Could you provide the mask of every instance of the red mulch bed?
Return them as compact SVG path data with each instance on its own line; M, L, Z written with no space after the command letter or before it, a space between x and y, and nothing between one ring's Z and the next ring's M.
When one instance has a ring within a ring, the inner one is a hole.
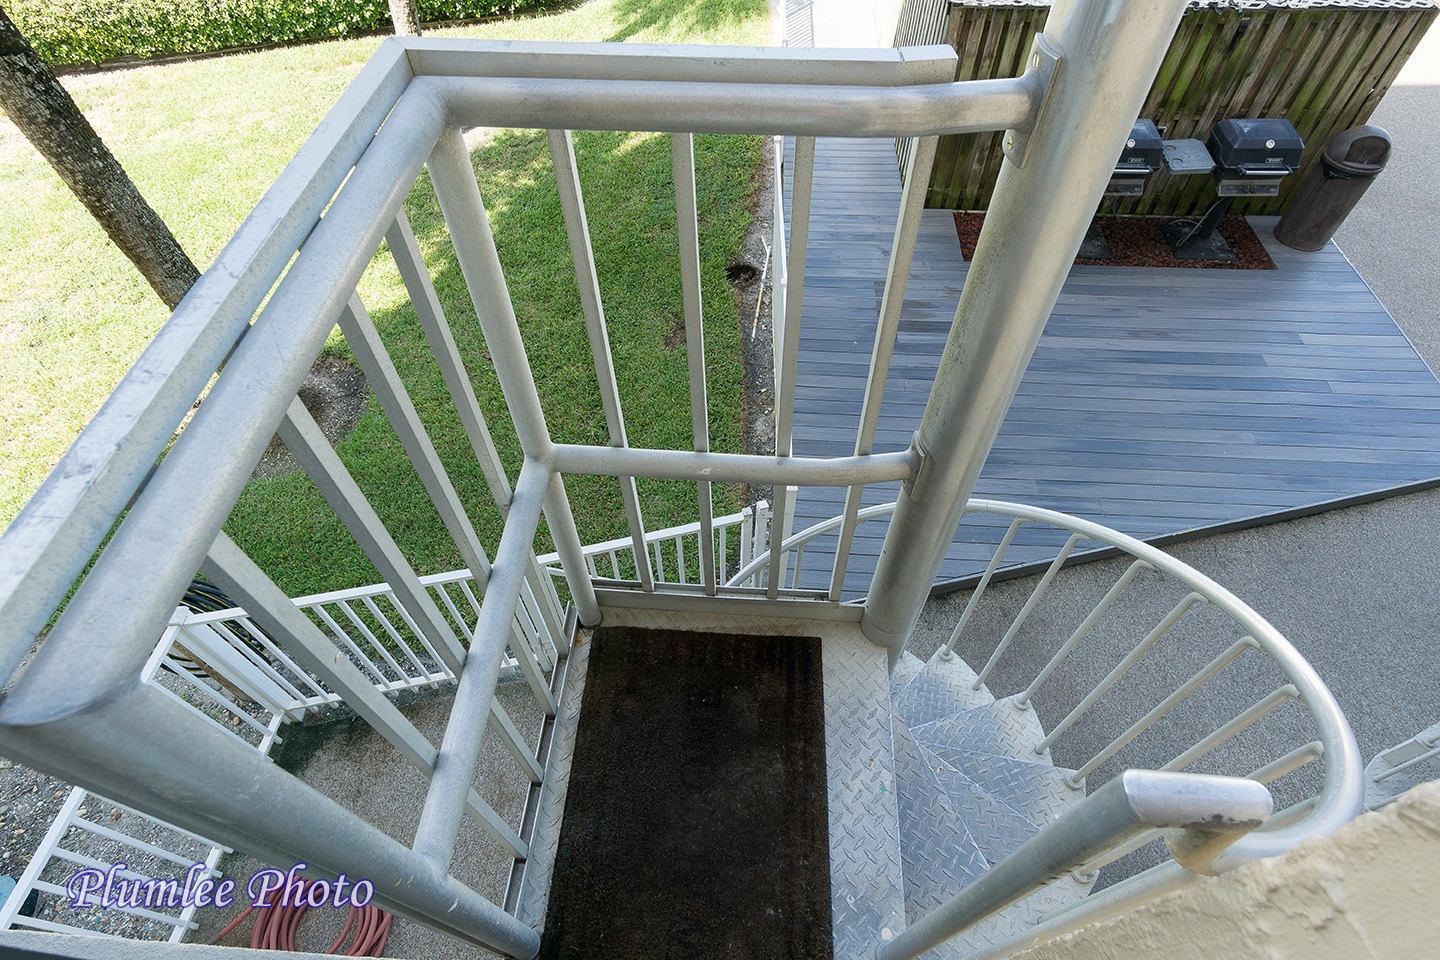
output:
M1237 261L1201 260L1182 260L1175 258L1164 238L1163 227L1175 218L1101 217L1097 219L1114 256L1110 260L1077 258L1075 264L1094 265L1234 269L1275 269L1274 263L1244 217L1233 214L1222 219L1218 230L1237 257ZM985 215L977 212L956 212L954 216L964 258L967 262L971 260Z

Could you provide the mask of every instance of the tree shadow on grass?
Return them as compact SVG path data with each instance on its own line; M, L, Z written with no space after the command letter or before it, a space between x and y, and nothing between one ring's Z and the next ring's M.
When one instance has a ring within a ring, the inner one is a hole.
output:
M669 137L656 134L578 132L574 141L622 406L631 446L692 449L692 438L683 320ZM472 157L551 435L559 442L607 445L609 439L544 131L497 131ZM748 192L759 153L758 138L698 137L696 152L711 449L738 451L743 382L737 310L724 270L739 251L750 217ZM261 533L241 537L243 545L291 596L373 583L374 570L308 479L300 475L251 484L232 515L231 528ZM387 250L382 247L363 286L376 325L483 545L494 551L504 523ZM357 428L336 449L413 566L424 575L465 565L390 424L373 397ZM408 217L510 481L517 476L523 456L432 186L423 174L405 203ZM628 530L616 480L572 475L565 480L583 542L623 537ZM698 516L694 483L641 481L642 512L649 530L692 521ZM737 492L717 485L713 492L717 516L739 507ZM537 551L552 548L542 524Z
M727 36L743 35L748 25L754 18L754 4L741 0L615 0L614 8L621 26L605 40L610 41L624 41L643 34L650 36L690 36L716 42Z

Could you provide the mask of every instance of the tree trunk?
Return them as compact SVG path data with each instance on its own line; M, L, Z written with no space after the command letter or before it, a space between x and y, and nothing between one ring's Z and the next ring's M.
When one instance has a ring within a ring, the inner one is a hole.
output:
M39 58L5 12L0 7L0 108L45 158L172 310L199 276L198 271L162 219L151 208L46 64Z
M399 36L420 36L420 31L417 8L417 0L389 0L389 6L394 26L395 34Z

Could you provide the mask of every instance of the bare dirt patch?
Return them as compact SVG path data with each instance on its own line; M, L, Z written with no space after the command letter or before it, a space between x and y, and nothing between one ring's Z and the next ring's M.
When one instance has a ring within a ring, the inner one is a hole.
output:
M299 397L332 446L345 439L358 423L365 410L369 393L364 373L343 357L322 356L314 365L298 391ZM295 472L301 467L277 435L271 441L252 475L252 479L281 477Z

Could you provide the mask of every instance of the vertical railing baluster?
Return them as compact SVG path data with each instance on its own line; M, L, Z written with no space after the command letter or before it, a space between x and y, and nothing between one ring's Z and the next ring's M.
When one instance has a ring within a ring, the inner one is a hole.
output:
M621 449L629 447L605 319L571 135L568 130L549 130L547 137L594 364L611 445ZM629 530L637 560L637 578L646 592L654 592L654 580L643 545L645 531L634 477L621 476L619 480Z
M297 397L289 407L279 427L279 436L393 591L398 593L405 607L417 618L416 633L435 646L435 653L452 672L458 672L464 656L460 642L406 558L303 403Z
M457 128L440 135L426 164L452 239L454 252L465 280L515 428L523 449L529 457L544 458L553 444L551 439L482 198L468 152ZM581 541L560 475L552 476L546 492L544 511L580 622L588 626L598 624L601 615L594 589L583 562Z
M1047 569L997 645L990 657L972 684L973 689L980 689L1022 628L1027 619L1044 596L1058 572L1065 564L1076 545L1085 537L1081 533L1076 533L1071 535Z
M784 200L784 136L772 137L772 225L770 285L771 289L772 351L778 349L775 345L783 342L784 330L784 320L787 310L788 268ZM771 369L778 369L778 363L773 363Z
M901 314L938 141L937 137L921 137L913 140L895 230L855 446L856 456L871 454ZM830 601L838 601L841 596L864 490L863 484L847 489L843 520L837 546L829 593Z
M999 567L1015 537L1024 521L1017 516L1009 525L1002 539L970 597L957 623L950 636L939 652L940 657L947 660L953 657L954 648L961 636L972 614L979 604L994 574ZM978 684L973 689L979 689Z
M705 362L694 151L692 134L671 134L672 158L676 198L677 220L693 433L695 451L709 451L708 413ZM700 481L698 487L701 580L707 595L714 595L717 589L715 576L712 491L709 481ZM683 563L680 580L684 582Z
M789 247L786 257L786 286L781 328L774 333L776 455L782 457L793 456L794 409L805 276L814 178L816 142L814 137L796 137L795 144ZM793 511L793 489L780 483L774 487L773 515L782 521L771 525L767 587L767 597L776 598L784 578L787 559L782 549L787 524L783 522Z
M358 296L352 296L346 309L341 311L339 325L370 386L402 444L462 558L483 589L490 575L489 559L451 481L445 471L398 373L375 328Z
M458 347L408 220L401 209L386 234L386 241L456 409L463 428L502 518L508 513L513 492ZM527 578L532 590L543 598L541 609L544 630L553 642L562 634L562 615L551 578L542 571L532 556ZM483 594L486 579L482 575L476 582Z

